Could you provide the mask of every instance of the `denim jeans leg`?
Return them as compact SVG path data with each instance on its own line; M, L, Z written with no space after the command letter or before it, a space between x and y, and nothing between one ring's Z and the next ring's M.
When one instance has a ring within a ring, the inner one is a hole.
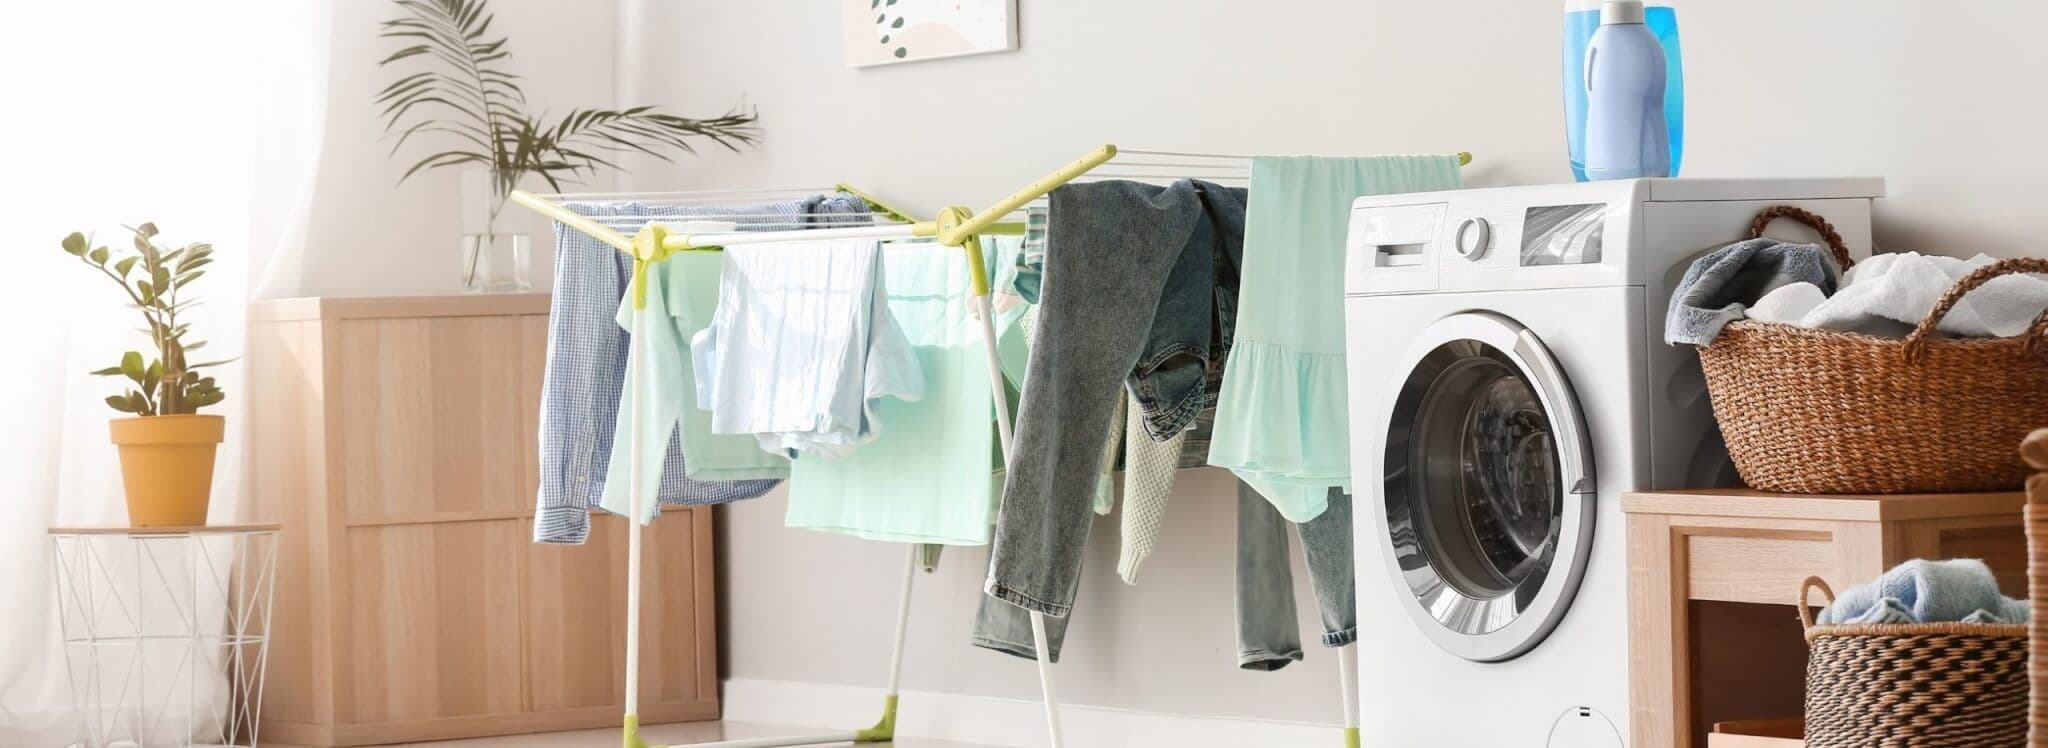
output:
M1093 513L1089 510L1122 384L1136 368L1170 272L1179 261L1203 209L1190 183L1163 188L1128 181L1068 184L1050 193L1051 223L1042 302L996 529L987 592L1010 604L1058 617L1069 613Z
M1356 640L1357 625L1353 527L1352 522L1353 499L1339 488L1331 487L1328 496L1328 508L1317 518L1297 525L1312 587L1316 596L1324 630L1322 642L1325 647L1343 646Z
M971 645L1026 659L1036 660L1037 653L1030 617L1030 611L987 595L981 595L970 638ZM1068 622L1068 618L1047 616L1045 620L1049 661L1058 663Z
M1303 658L1293 587L1286 520L1260 493L1241 482L1237 483L1237 557L1235 595L1240 668L1271 672Z
M1030 620L1031 612L989 596L982 595L969 642L974 646L992 650L1024 659L1036 660L1036 648ZM1054 663L1058 663L1069 618L1046 616L1045 623L1047 628L1048 660Z

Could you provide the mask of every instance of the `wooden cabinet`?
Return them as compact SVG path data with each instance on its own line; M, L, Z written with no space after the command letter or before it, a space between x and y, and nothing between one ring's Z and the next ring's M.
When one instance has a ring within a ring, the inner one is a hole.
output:
M589 543L574 548L531 543L538 474L536 439L547 330L546 294L295 299L256 303L247 341L250 455L244 482L258 518L282 522L269 672L261 710L265 743L346 746L618 725L623 696L625 525L615 518L595 518ZM643 723L717 718L711 512L701 509L665 512L649 533L642 661Z
M2021 524L2022 493L1895 495L1789 495L1734 489L1625 493L1628 544L1631 746L1678 746L1739 743L1706 741L1708 726L1716 722L1792 716L1803 711L1805 645L1793 605L1802 579L1819 575L1837 590L1874 579L1893 565L1915 558L1981 558L1987 563L2008 595L2026 595L2026 543Z

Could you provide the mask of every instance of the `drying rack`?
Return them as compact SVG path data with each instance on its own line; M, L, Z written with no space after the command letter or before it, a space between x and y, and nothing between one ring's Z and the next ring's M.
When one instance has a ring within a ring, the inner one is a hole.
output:
M691 230L705 222L685 219L673 229L659 217L647 218L631 237L605 224L605 220L581 215L550 199L522 190L511 193L510 200L632 256L630 346L640 346L647 316L645 283L650 266L686 251L716 251L738 245L866 239L932 238L939 244L964 250L971 281L971 304L980 322L1000 445L1006 464L1012 452L1013 431L998 352L989 282L980 236L1022 234L1024 224L1001 221L1062 185L1081 178L1149 180L1195 178L1221 182L1249 182L1249 156L1124 149L1105 144L977 213L962 206L948 206L932 220L919 220L850 185L838 184L835 189L865 199L877 215L899 223L825 228L835 216L790 216L789 230ZM631 417L629 524L623 736L623 748L667 748L646 743L639 735L638 704L643 522L648 498L643 495L639 454L642 412L636 408ZM697 748L743 748L885 742L894 739L902 663L914 576L921 556L913 544L903 580L882 715L874 726L853 731L692 744ZM1050 746L1061 748L1063 739L1043 613L1030 613ZM1359 746L1355 649L1339 647L1347 747ZM663 193L664 202L722 202L749 191ZM638 402L653 402L647 356L635 354L629 381L644 389ZM556 198L631 199L650 197L650 193L592 193ZM1111 163L1121 154L1164 161ZM757 190L757 198L789 190ZM1460 152L1460 165L1471 163L1471 154ZM750 222L751 229L777 227Z

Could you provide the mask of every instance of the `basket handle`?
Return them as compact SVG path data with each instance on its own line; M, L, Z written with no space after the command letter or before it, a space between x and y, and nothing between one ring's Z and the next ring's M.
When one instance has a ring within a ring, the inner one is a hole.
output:
M1821 578L1817 576L1809 576L1802 581L1796 606L1799 618L1804 628L1811 628L1816 625L1813 615L1808 602L1812 591L1817 587L1823 594L1825 601L1821 607L1825 607L1832 604L1835 599L1835 594L1827 583Z
M2032 467L2038 470L2048 471L2048 428L2035 429L2024 441L2021 450L2022 458ZM2042 496L2042 500L2048 500L2048 496Z
M1906 338L1903 350L1905 359L1909 363L1917 362L1924 356L1927 339L1933 334L1939 323L1964 296L1996 277L2016 273L2048 273L2048 258L2009 258L1978 268L1956 282L1939 300L1930 312ZM2044 311L2023 334L2026 340L2022 356L2035 356L2042 352L2043 338L2048 336L2048 311Z
M1770 223L1779 218L1790 218L1815 230L1824 240L1839 268L1846 270L1854 263L1844 239L1830 223L1817 214L1789 205L1774 205L1761 210L1750 225L1750 239L1761 238Z

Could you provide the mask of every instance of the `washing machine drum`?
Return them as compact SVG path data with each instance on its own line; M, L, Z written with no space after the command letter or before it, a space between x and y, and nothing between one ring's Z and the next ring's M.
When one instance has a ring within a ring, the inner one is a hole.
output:
M1517 657L1536 646L1562 619L1584 571L1596 512L1590 453L1578 404L1560 367L1533 332L1498 314L1473 312L1447 318L1429 326L1402 359L1384 432L1384 520L1379 540L1409 615L1434 642L1453 654L1480 662Z

